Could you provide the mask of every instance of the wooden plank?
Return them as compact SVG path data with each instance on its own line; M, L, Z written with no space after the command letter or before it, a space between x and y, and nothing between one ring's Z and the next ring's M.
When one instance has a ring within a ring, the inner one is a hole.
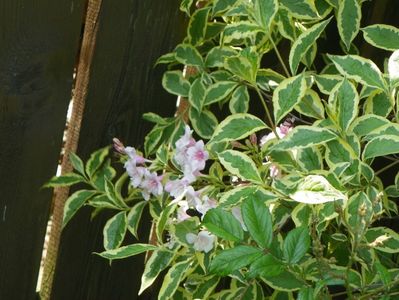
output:
M0 299L34 299L36 284L47 220L51 202L51 191L39 189L55 173L61 145L67 107L71 96L73 70L80 37L80 27L84 6L81 1L67 0L5 0L0 2L0 142L2 149L0 156L0 236L1 240L0 253Z
M103 1L95 53L93 60L88 94L80 138L78 154L84 158L97 148L111 143L113 137L118 137L129 145L138 146L142 144L145 133L149 130L151 125L143 122L141 116L143 112L154 111L166 116L174 113L176 98L163 91L161 85L162 68L153 68L154 63L159 56L171 50L182 38L185 30L183 14L178 11L179 1L149 0L120 0L117 5L110 1ZM68 225L62 235L52 295L52 299L136 299L143 267L143 256L115 262L110 267L106 260L92 254L102 250L102 229L106 220L106 215L90 222L90 209L85 209L74 219ZM149 232L150 221L139 229L144 242ZM148 293L142 299L148 299Z

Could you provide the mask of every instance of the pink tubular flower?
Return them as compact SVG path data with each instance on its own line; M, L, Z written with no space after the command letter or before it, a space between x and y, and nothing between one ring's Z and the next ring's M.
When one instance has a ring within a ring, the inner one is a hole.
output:
M181 201L178 203L179 207L177 210L177 218L178 222L184 221L185 220L191 217L191 216L186 213L186 212L189 208L187 201Z
M147 168L142 167L138 167L130 160L126 162L124 166L128 174L131 179L132 186L137 188L142 182L146 169Z
M196 251L203 251L207 253L212 250L214 246L215 236L210 234L208 231L201 231L196 235L192 233L188 233L186 236L186 239L189 244L194 244L193 246Z
M144 175L144 179L141 183L140 188L142 188L142 194L145 200L149 200L151 194L155 196L157 196L161 195L163 191L163 187L161 182L162 176L158 176L155 172L149 172L146 168Z
M129 159L130 162L131 160L134 164L138 165L137 164L141 165L145 163L147 160L143 157L142 156L137 154L136 149L133 147L126 147L125 149L125 153L128 155Z
M211 200L208 196L204 196L201 200L201 203L200 203L195 206L196 210L202 214L202 218L204 217L208 210L212 209L217 207L217 203L216 200L212 199Z

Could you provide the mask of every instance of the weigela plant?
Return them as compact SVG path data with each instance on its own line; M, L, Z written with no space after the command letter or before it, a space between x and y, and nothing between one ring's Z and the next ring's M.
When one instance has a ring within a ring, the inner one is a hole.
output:
M186 39L171 52L162 56L157 63L169 65L162 82L168 92L179 97L180 104L177 116L165 118L153 113L146 113L143 118L156 124L144 141L143 151L125 146L115 138L114 148L126 172L119 176L111 165L108 147L94 152L85 165L75 154L70 157L76 172L51 179L49 186L70 185L84 182L88 187L72 194L65 205L64 226L83 205L93 206L96 212L107 209L116 213L104 226L104 251L97 254L112 261L149 251L139 294L151 285L161 272L165 271L158 299L337 299L395 299L399 293L399 234L384 224L398 213L395 201L399 194L399 174L387 185L378 177L385 172L397 173L399 146L399 105L397 88L399 73L399 28L381 24L371 24L360 29L362 0L223 0L203 1L194 5L193 0L183 0L180 8L189 18ZM149 210L153 224L148 244L124 244L125 234L136 236L143 210ZM388 56L382 67L361 56L353 41L355 37L385 51ZM324 53L318 49L322 43L337 44L328 34L335 31L340 38L340 54ZM382 158L377 165L375 158Z

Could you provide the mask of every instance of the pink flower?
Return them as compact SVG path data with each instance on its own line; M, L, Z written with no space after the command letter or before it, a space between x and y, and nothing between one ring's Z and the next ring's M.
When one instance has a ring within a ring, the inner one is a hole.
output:
M181 201L178 203L179 207L177 210L177 220L180 222L185 220L191 217L191 216L186 213L186 212L189 208L187 201Z
M161 195L163 191L163 187L161 182L162 176L158 176L157 173L153 172L149 172L146 168L144 175L144 180L141 182L140 186L143 197L145 200L149 200L151 194L155 196L159 196Z
M183 197L185 193L189 183L187 180L183 179L177 179L175 180L171 180L167 182L165 186L165 190L170 193L171 196L175 198Z
M196 207L201 201L199 197L200 192L195 191L193 187L191 186L186 187L185 198L187 202L190 207Z
M146 168L142 167L137 167L134 163L134 162L130 160L126 162L124 166L127 172L131 179L132 186L136 187L136 188L142 183L144 175L146 171Z
M201 140L197 142L192 147L188 148L187 152L188 158L188 164L190 165L190 169L194 170L195 171L200 171L204 169L205 167L206 160L207 160L209 156L207 151L205 150L204 146L204 142Z
M195 144L195 140L192 137L192 131L188 125L185 126L185 131L184 135L177 140L175 144L177 150L180 151L186 149L186 148L194 145Z
M186 236L186 239L189 244L194 244L193 246L196 251L203 251L207 253L212 250L214 246L215 236L210 234L208 231L201 231L196 235L192 233L188 233Z
M216 200L212 199L211 200L208 196L204 196L201 200L201 203L200 203L195 206L196 210L202 214L202 217L204 217L207 211L213 208L217 208L217 204Z
M137 164L141 165L144 164L147 160L143 157L142 156L137 154L136 149L133 147L126 147L125 150L125 152L128 156L130 161L137 165Z

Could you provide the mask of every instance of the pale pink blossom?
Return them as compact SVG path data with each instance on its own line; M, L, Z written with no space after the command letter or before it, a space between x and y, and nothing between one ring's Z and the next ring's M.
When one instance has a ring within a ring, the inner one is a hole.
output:
M178 204L179 206L177 210L177 220L180 222L185 220L191 217L191 216L187 214L187 210L189 209L189 205L188 205L187 201L180 201Z
M211 234L207 231L201 231L196 235L192 233L188 233L186 236L186 239L189 244L193 244L193 248L197 251L202 251L206 253L207 253L213 249L215 240L215 236Z
M195 207L199 204L201 203L200 197L199 199L200 194L197 190L196 192L192 186L188 186L186 189L185 196L185 198L187 202L190 207Z
M202 214L202 218L204 217L208 210L212 209L217 207L217 203L216 200L212 199L207 196L203 196L201 200L201 203L200 203L195 206L196 210Z
M183 179L178 179L174 180L171 180L166 183L165 188L165 189L172 197L176 198L183 197L189 184L189 183L187 180Z
M141 167L137 167L135 163L133 161L129 160L124 165L126 170L128 174L131 179L131 182L132 186L137 188L142 182L143 180L146 169L147 168Z
M270 166L270 177L275 178L280 178L282 174L281 173L281 169L275 164L273 162Z
M129 159L130 162L131 160L134 164L139 165L145 164L144 163L149 160L146 160L145 158L140 155L138 155L136 149L133 147L126 147L125 149L125 153L128 155Z
M161 195L163 191L163 187L161 182L162 176L158 176L156 172L151 172L146 169L144 174L144 178L139 187L143 190L141 192L145 200L149 200L151 194L155 196L159 196Z

